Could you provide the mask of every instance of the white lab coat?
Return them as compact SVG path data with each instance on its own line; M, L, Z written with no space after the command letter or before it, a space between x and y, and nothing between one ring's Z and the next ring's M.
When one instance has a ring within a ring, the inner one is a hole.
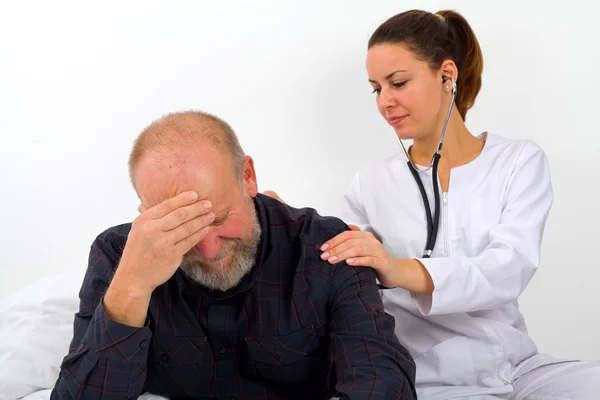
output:
M553 199L548 162L542 149L530 140L510 140L496 135L484 133L479 136L486 141L482 151L476 159L451 171L449 191L444 194L437 243L430 259L423 259L427 228L423 202L416 183L402 153L357 172L345 196L345 208L341 215L343 221L374 233L394 258L418 258L431 274L435 288L432 296L414 295L403 289L383 290L384 308L396 318L396 335L412 354L417 364L417 384L419 388L456 386L466 388L495 388L488 393L508 393L517 375L541 365L556 362L549 357L533 357L537 352L536 346L529 336L517 299L526 287L540 264L540 250L544 227ZM433 215L434 209L431 169L419 173L427 192ZM474 393L466 389L462 394Z

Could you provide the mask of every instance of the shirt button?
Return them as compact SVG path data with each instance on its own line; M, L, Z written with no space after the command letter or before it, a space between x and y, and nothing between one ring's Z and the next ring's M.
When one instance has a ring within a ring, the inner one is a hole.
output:
M227 349L225 347L221 347L219 351L220 354L222 355L226 353Z
M142 348L142 349L146 347L146 340L144 340L146 339L142 340L140 344L140 348Z
M169 360L170 358L168 354L166 354L166 353L162 355L161 358L164 362L170 361Z
M228 398L230 399L228 400L237 400L236 397L232 396Z

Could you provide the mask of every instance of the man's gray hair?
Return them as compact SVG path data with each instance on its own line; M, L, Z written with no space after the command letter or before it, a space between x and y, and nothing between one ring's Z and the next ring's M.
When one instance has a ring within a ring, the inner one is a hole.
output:
M244 161L246 155L241 146L237 136L229 124L217 116L201 111L182 111L168 114L153 122L142 131L135 140L129 159L129 176L135 188L134 175L140 160L148 151L156 150L165 151L180 149L184 146L192 146L202 140L206 140L217 149L229 156L234 173L241 185L243 181Z

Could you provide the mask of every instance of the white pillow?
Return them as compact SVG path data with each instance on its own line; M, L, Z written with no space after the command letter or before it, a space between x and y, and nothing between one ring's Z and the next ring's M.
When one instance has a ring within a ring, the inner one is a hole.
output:
M27 397L22 400L48 400L58 377L62 360L67 355L73 332L74 315L79 307L79 291L86 271L68 271L41 278L0 302L0 400L13 400ZM163 397L147 393L140 395L139 400L167 400Z
M0 302L0 400L18 399L43 389L52 389L58 377L60 365L68 350L73 333L73 320L79 306L78 295L85 271L69 271L39 279Z

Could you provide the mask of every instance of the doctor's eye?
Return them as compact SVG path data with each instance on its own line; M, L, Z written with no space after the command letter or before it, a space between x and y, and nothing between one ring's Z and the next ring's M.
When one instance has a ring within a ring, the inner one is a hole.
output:
M406 81L403 81L399 82L394 82L393 85L395 88L399 88L403 86L408 82Z
M373 88L373 91L370 93L373 93L380 94L381 90L381 88Z

